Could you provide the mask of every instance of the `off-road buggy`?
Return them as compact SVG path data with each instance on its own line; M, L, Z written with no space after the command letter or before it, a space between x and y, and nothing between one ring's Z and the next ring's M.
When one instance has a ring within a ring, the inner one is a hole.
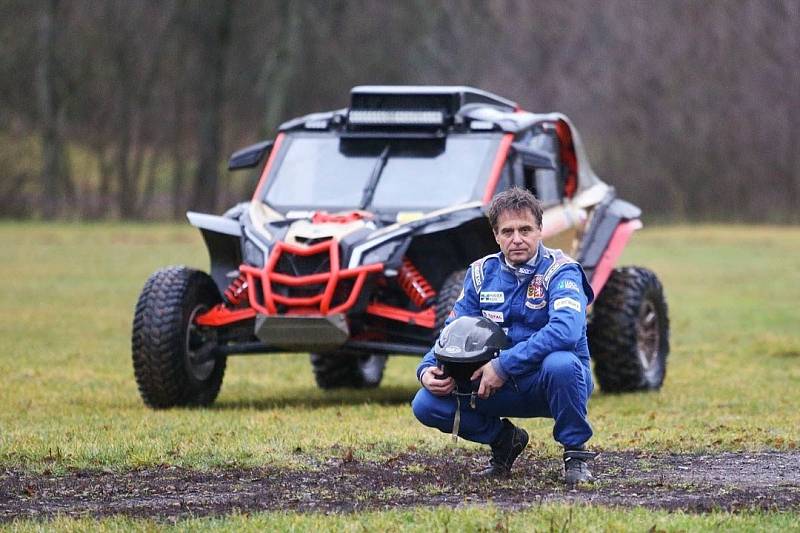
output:
M211 260L210 274L180 266L161 269L148 278L138 302L133 323L132 352L135 375L143 401L152 408L212 404L220 389L228 355L280 352L309 353L317 384L322 388L378 386L388 355L422 355L430 348L460 292L467 264L498 249L483 210L497 192L516 185L533 191L545 207L543 230L544 244L564 250L581 262L597 296L590 315L589 340L598 382L606 392L660 388L669 351L667 307L657 275L641 267L614 267L632 232L641 227L639 208L622 200L592 172L578 133L564 114L529 114L512 101L469 87L363 86L352 89L350 108L305 116L282 124L277 137L233 153L228 164L231 170L255 168L260 177L251 201L234 206L222 216L189 212L188 220L202 232Z

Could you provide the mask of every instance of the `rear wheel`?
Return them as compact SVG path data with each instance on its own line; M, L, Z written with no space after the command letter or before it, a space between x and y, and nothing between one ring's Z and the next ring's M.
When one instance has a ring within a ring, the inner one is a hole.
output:
M638 267L623 267L613 271L606 285L595 303L588 331L588 338L592 357L595 362L595 372L601 388L608 392L615 392L659 389L664 381L669 350L669 326L668 311L661 283L652 271Z
M221 301L219 293L212 279L205 273L184 267L169 267L156 272L147 280L137 303L132 330L132 357L135 376L141 397L148 406L155 408L192 405L203 406L212 404L220 391L226 364L226 358L212 356L217 343L214 329L196 326L195 318Z
M373 388L378 387L382 379L388 356L371 354L361 355L339 351L325 353L310 353L310 360L317 385L323 389L350 388Z

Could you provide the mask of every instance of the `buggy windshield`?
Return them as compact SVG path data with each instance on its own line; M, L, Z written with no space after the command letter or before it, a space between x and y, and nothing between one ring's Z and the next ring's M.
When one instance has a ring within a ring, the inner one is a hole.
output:
M376 212L394 212L402 210L428 211L481 198L488 181L491 168L502 134L452 134L440 139L386 139L342 138L330 133L288 133L268 177L263 200L277 210L308 209L343 210L361 208Z

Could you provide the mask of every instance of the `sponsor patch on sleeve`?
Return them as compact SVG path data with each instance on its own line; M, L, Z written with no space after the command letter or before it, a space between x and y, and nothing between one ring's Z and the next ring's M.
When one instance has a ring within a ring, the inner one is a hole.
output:
M483 310L482 312L483 316L495 322L500 323L504 322L504 316L502 312L498 311L493 311Z
M576 282L572 280L563 280L558 283L557 288L562 289L572 290L580 293L580 288Z
M484 291L480 293L480 303L504 303L504 293L497 291Z
M559 298L554 301L554 310L558 310L562 308L568 308L573 310L577 312L581 312L581 303L573 298Z

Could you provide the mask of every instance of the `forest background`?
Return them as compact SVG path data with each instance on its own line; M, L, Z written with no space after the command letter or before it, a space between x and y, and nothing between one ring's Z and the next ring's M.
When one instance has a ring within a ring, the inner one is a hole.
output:
M230 151L273 136L279 123L300 114L347 107L350 87L360 84L451 84L476 86L516 101L525 109L536 112L560 111L571 117L584 138L595 171L646 212L646 219L792 223L800 222L800 6L798 0L540 1L409 0L401 2L370 0L135 0L0 0L0 217L44 219L179 219L186 209L218 212L250 196L254 177L227 175L225 164Z

